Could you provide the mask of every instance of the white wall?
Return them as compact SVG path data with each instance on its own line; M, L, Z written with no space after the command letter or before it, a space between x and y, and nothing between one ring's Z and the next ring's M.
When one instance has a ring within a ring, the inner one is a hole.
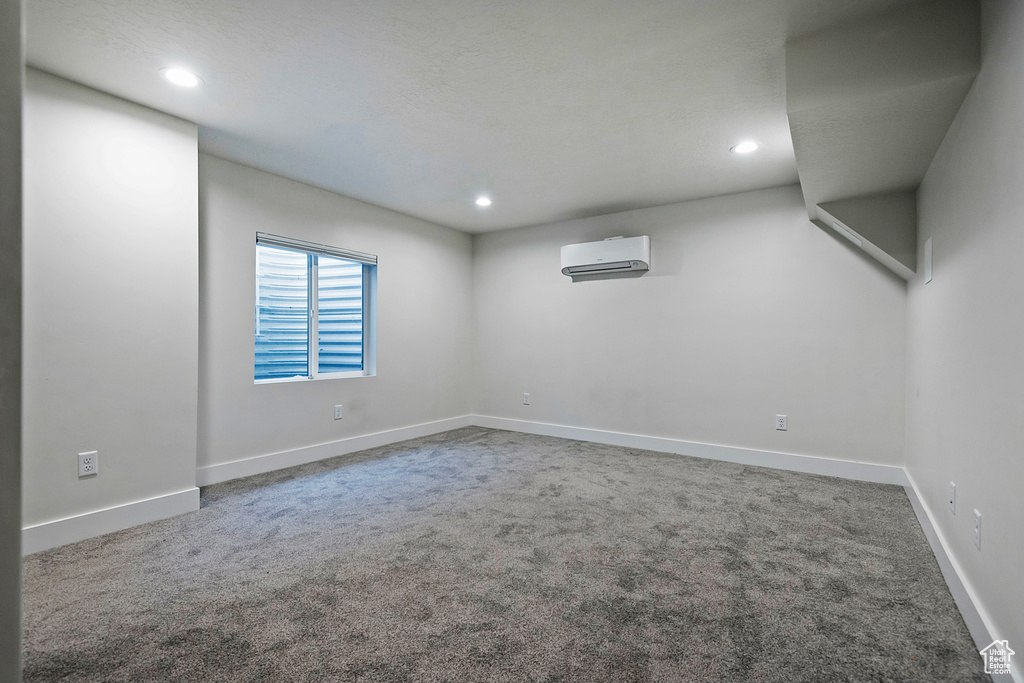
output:
M193 124L37 71L29 70L25 103L25 196L23 525L29 526L194 488L197 408L198 256L197 128ZM80 480L77 475L77 452L99 450L99 476Z
M1017 142L1024 127L1024 2L995 0L983 4L983 68L932 164L919 191L919 264L923 262L923 241L933 238L934 278L927 285L920 274L910 282L908 292L908 470L950 552L987 616L994 636L1008 639L1018 653L1024 652L1024 494L1024 284L1020 262L1024 254L1024 221L1021 216L1021 190L1024 186L1024 165ZM972 510L976 508L983 514L981 550L974 548ZM948 482L958 484L958 515L948 511Z
M20 0L0 0L0 681L20 681L21 636L20 613L21 587L20 517L21 491L21 425L22 235L21 125L23 61Z
M200 468L468 414L472 403L467 387L471 348L471 240L468 235L211 156L200 155L201 241L200 411L198 457ZM377 376L369 377L254 385L254 289L255 233L264 232L376 254L379 258ZM338 422L333 419L333 405L344 404L346 416Z
M891 465L903 465L905 354L905 288L902 281L841 241L808 222L799 188L794 186L478 236L475 240L474 282L478 348L476 412L486 415L748 448ZM621 235L651 236L652 268L643 278L574 282L559 272L559 245ZM789 432L774 429L775 414L788 414ZM522 406L522 393L531 392L532 406Z

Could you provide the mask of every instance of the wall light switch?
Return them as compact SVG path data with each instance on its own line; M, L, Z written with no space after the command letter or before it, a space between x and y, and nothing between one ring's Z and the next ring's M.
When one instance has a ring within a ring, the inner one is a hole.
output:
M973 512L974 514L974 522L973 537L975 546L980 550L981 548L981 525L982 515L976 508Z
M930 237L925 241L924 248L924 282L927 283L931 282L932 278L933 260L933 254L932 237Z

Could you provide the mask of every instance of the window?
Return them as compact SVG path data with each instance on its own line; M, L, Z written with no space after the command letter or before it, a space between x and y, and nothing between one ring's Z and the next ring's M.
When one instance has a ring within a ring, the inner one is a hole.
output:
M307 379L323 379L375 375L374 305L376 282L376 256L262 233L258 232L256 250L255 346L254 378L256 382Z

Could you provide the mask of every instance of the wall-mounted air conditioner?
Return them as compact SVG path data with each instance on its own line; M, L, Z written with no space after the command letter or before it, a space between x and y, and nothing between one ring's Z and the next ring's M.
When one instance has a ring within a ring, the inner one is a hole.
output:
M568 276L618 272L648 270L650 262L650 240L647 235L635 237L614 237L599 241L566 245L561 247L561 272Z

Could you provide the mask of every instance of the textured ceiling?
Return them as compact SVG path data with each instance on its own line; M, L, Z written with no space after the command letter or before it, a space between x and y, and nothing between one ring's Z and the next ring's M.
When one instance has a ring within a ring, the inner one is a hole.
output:
M298 0L27 0L28 64L199 123L201 149L385 207L473 233L593 215L793 183L797 175L785 104L785 41L899 3L892 0L655 0L643 1L376 0L372 2ZM205 79L202 88L181 91L157 76L159 68L184 65ZM764 149L745 158L728 153L729 147L745 137L761 142ZM485 211L472 203L479 193L493 196L494 205Z

